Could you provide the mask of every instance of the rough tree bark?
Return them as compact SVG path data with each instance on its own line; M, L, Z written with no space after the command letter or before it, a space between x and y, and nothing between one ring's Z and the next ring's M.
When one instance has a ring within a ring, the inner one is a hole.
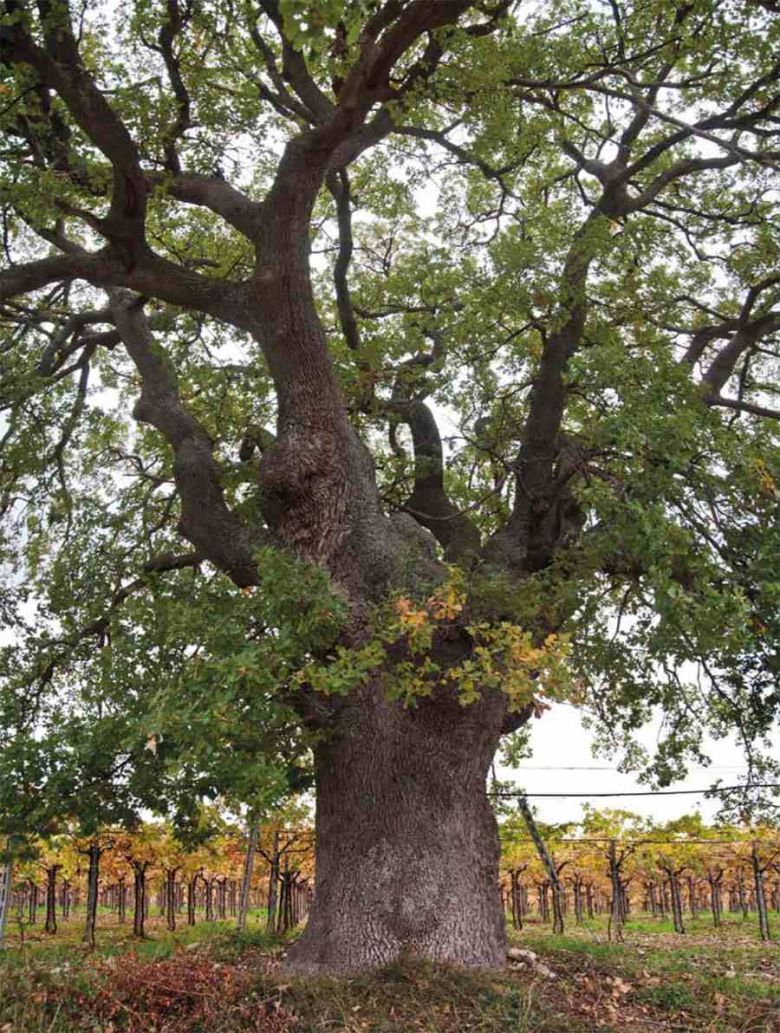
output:
M314 899L305 932L289 952L288 965L299 971L347 971L384 964L406 952L467 966L494 966L502 963L507 949L498 883L498 840L494 816L486 795L486 779L501 729L505 700L491 696L466 709L445 700L424 700L413 711L387 701L379 686L373 686L340 715L338 731L317 752L317 876Z

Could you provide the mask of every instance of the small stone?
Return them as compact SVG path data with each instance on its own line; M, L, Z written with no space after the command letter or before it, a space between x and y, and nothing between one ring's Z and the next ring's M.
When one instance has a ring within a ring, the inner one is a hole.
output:
M537 954L531 950L512 947L507 952L507 957L514 967L518 967L527 965L532 968L536 974L548 979L553 979L557 978L557 974L541 962L540 962Z
M512 947L507 950L507 956L510 960L519 961L523 961L532 963L536 963L538 959L537 954L531 950Z

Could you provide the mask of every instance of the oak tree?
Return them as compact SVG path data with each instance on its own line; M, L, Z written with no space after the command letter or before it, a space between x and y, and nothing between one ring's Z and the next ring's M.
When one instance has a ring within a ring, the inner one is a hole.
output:
M74 747L56 740L63 711L93 714L81 731L115 722L123 772L156 767L167 800L226 792L248 803L250 780L299 781L311 748L317 797L317 891L306 931L288 958L298 970L352 970L387 962L405 950L465 965L498 965L506 950L497 879L498 840L484 781L498 743L558 693L591 708L603 736L621 739L661 707L667 732L648 771L667 782L700 750L703 732L738 732L755 775L766 768L759 747L777 712L778 411L772 400L780 325L777 198L779 23L769 5L708 0L566 0L549 8L501 0L139 0L116 9L94 2L6 0L0 29L3 265L1 276L3 614L14 640L4 654L2 760L7 785L39 789L71 762Z

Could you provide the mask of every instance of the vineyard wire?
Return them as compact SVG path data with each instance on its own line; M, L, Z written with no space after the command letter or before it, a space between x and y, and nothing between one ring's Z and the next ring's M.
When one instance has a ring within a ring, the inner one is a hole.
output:
M754 783L748 784L715 787L704 789L696 789L602 792L580 792L546 793L502 790L490 791L488 795L495 798L504 798L513 799L521 797L532 798L586 798L609 797L639 797L685 795L700 795L719 794L734 791L742 791L756 789L780 789L780 783Z

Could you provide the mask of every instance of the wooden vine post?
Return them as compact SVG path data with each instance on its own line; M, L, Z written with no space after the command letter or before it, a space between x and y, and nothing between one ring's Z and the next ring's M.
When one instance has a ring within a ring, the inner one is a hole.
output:
M267 932L274 933L276 926L275 918L276 914L278 885L280 874L280 865L279 832L275 831L273 835L272 851L270 856L263 851L263 855L268 862L270 867L269 878L267 921Z
M769 864L762 864L758 843L754 840L751 847L751 862L754 880L755 896L759 922L759 933L762 941L769 941L771 937L769 923L764 878L764 873Z
M57 874L61 870L62 864L50 864L46 869L46 906L45 931L50 934L55 934L57 931L56 908L56 886Z
M563 889L559 875L559 871L550 855L538 830L529 805L525 796L519 796L517 805L547 874L552 889L553 911L553 932L561 935L564 931L563 902Z
M11 888L13 864L11 853L11 841L9 837L6 846L7 856L5 862L0 869L0 951L4 947L7 919L11 904Z
M621 906L621 888L620 870L622 858L618 858L616 839L612 839L609 844L608 855L610 880L612 893L610 915L608 929L609 940L623 941L623 914Z
M252 824L250 830L240 889L238 911L236 927L239 932L243 932L246 927L247 916L249 908L251 883L259 835L259 829L257 824Z
M88 858L87 904L83 942L92 950L95 946L95 933L97 917L100 860L103 850L97 841L92 841L86 851Z

